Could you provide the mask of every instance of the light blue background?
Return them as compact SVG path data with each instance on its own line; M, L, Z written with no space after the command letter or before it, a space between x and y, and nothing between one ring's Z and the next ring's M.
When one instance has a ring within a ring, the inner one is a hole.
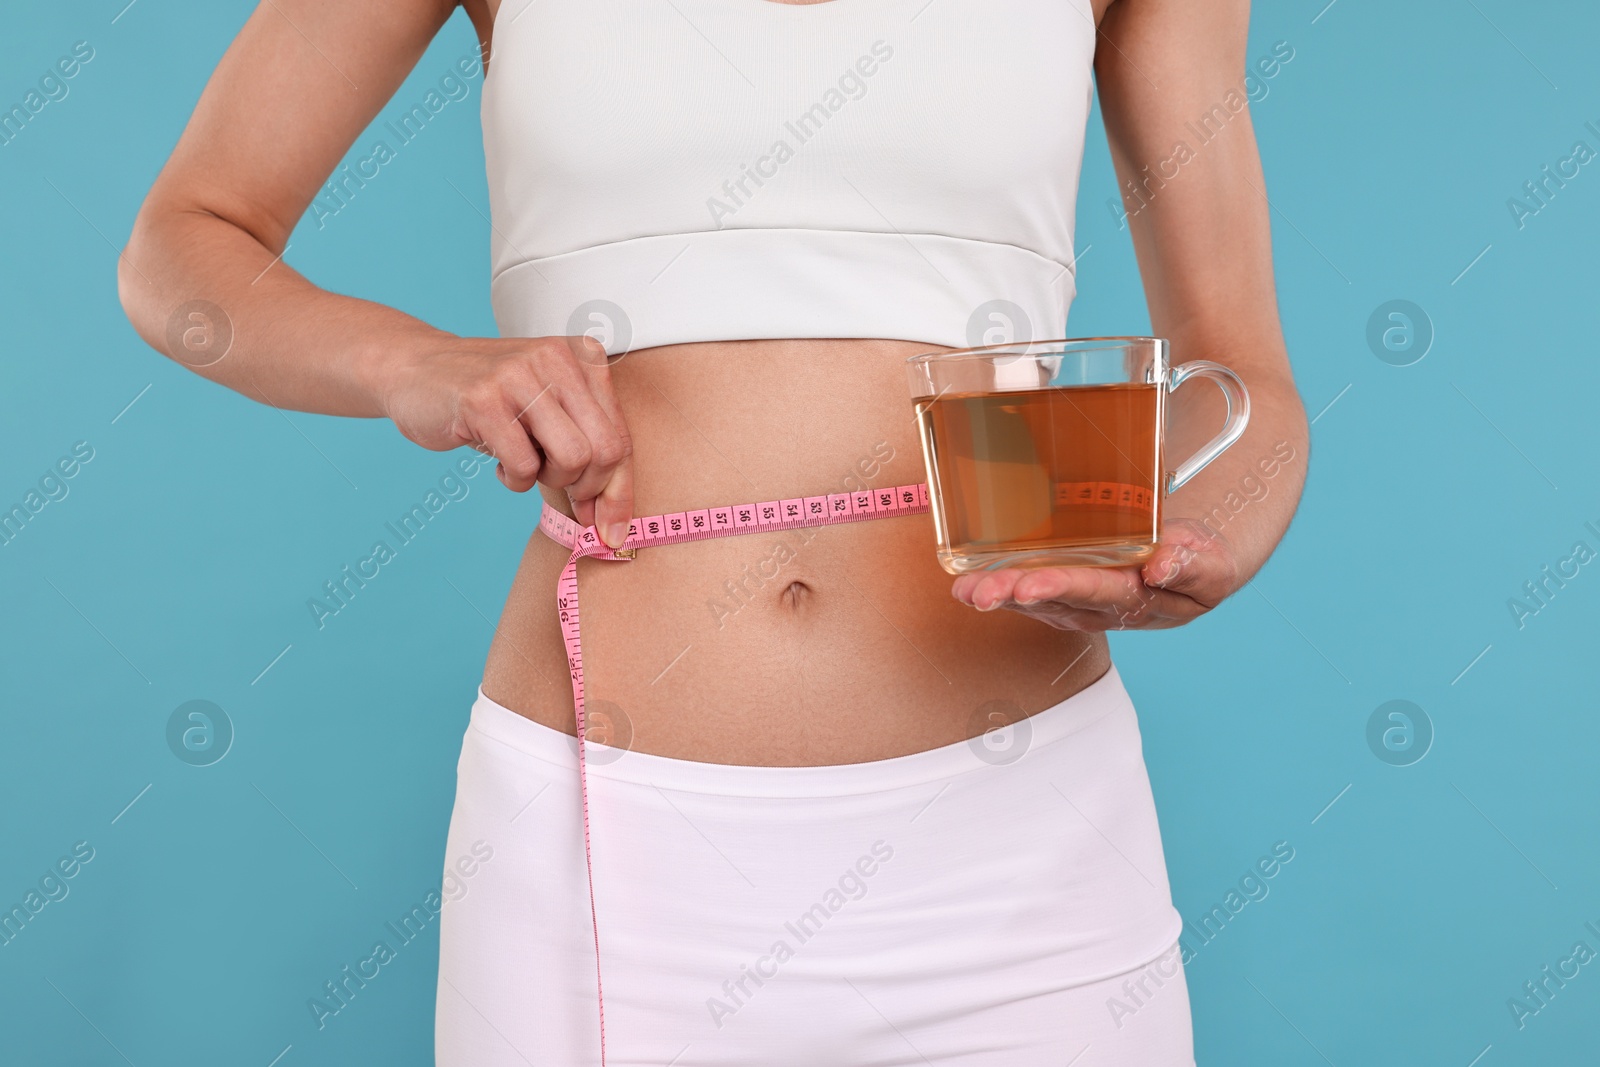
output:
M1141 716L1177 906L1194 920L1280 839L1296 856L1189 966L1201 1064L1504 1066L1580 1062L1600 1037L1600 962L1589 966L1519 1031L1506 1000L1600 924L1600 730L1595 701L1600 565L1590 564L1519 630L1506 601L1600 525L1593 427L1600 166L1589 165L1519 231L1505 202L1600 122L1599 15L1590 4L1465 0L1258 4L1248 55L1287 40L1296 52L1254 109L1271 199L1283 323L1313 424L1311 479L1294 528L1256 583L1194 626L1112 639ZM10 1063L422 1064L430 1061L437 940L432 927L320 1033L304 1003L438 882L458 745L496 615L535 513L485 471L322 633L310 627L303 602L439 479L453 458L411 447L388 424L279 413L216 387L150 352L122 318L113 263L142 198L248 4L194 4L94 2L10 7L0 42L0 103L9 106L78 39L97 54L1 155L0 503L8 507L80 439L96 456L0 555L1 904L12 905L79 839L97 855L0 955L0 1058ZM491 333L477 78L469 101L449 108L324 229L301 225L288 258L320 285L393 304L457 333ZM1072 333L1137 332L1147 322L1129 239L1105 207L1116 188L1097 117L1091 126L1080 210L1082 265ZM214 767L185 766L166 747L165 725L174 707L197 697L220 703L238 729L232 752ZM1426 758L1407 768L1380 763L1365 741L1368 715L1391 698L1417 702L1438 733ZM1437 335L1424 360L1400 368L1378 360L1364 339L1371 311L1397 297L1424 307ZM458 13L383 115L415 102L474 41Z

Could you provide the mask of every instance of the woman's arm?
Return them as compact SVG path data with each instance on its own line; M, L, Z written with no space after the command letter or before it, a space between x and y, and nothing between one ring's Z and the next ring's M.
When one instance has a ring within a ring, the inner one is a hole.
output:
M203 376L273 406L338 415L391 418L406 437L435 451L473 444L499 459L501 481L521 492L540 482L569 489L583 522L598 521L613 545L622 537L604 528L631 518L631 448L600 345L588 339L459 338L392 308L317 288L280 260L291 232L341 157L397 89L455 7L453 0L266 0L251 16L215 70L184 133L139 213L117 272L122 303L134 327L147 342ZM168 350L173 316L195 299L220 307L232 328L232 345L219 360L213 351Z
M1148 302L1153 332L1171 340L1174 363L1206 358L1226 365L1242 376L1251 394L1251 418L1245 436L1166 502L1162 545L1142 567L1013 569L959 577L953 587L955 597L987 611L1003 605L1063 628L1093 630L1180 625L1209 609L1242 586L1265 562L1282 537L1297 506L1305 476L1309 438L1304 409L1293 382L1277 312L1266 189L1244 90L1249 0L1113 0L1101 23L1095 66L1102 111ZM1174 399L1191 417L1175 422L1168 440L1170 454L1182 458L1221 427L1222 405L1203 382L1191 382ZM1211 115L1203 144L1191 127Z

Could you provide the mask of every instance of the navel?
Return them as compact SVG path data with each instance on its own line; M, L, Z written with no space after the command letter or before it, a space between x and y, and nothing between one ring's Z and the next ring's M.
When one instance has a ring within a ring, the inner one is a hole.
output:
M780 595L780 601L788 608L798 611L808 602L814 591L803 581L795 580L790 582L782 591Z

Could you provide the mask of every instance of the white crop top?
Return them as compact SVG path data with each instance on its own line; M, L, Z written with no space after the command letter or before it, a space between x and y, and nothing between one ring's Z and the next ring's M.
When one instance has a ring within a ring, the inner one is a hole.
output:
M804 6L760 0L501 0L481 111L492 222L492 303L503 336L596 335L612 354L673 343L760 338L888 338L955 347L1030 338L983 332L1021 312L1014 330L1039 338L1063 337L1074 285L1074 212L1090 98L1095 34L1089 0L833 0Z

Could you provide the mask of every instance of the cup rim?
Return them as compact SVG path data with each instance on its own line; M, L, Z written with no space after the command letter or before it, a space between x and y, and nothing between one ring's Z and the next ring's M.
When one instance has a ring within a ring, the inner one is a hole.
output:
M1047 339L1012 342L940 352L921 353L906 357L905 362L911 364L931 362L936 360L975 359L1015 349L1026 349L1035 346L1071 346L1072 351L1092 351L1131 346L1135 343L1142 342L1165 346L1168 340L1164 337L1133 335L1109 335L1092 337Z

